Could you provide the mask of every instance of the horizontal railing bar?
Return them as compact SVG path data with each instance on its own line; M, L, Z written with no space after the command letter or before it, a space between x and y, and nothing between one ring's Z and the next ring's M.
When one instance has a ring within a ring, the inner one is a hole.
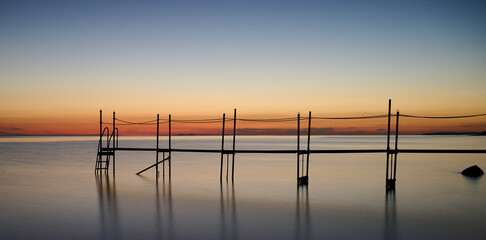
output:
M475 149L400 149L399 148L398 153L486 153L486 149L479 149L481 150Z
M140 151L177 152L189 152L212 153L219 153L223 152L224 154L241 153L279 153L286 154L307 153L307 150L299 150L301 151L293 150L230 150L210 149L172 149L142 148L115 148L116 151ZM486 149L419 149L401 149L395 150L391 149L388 153L443 153L486 153ZM385 153L388 151L385 149L356 149L346 150L343 149L339 150L310 150L309 153ZM113 148L102 148L102 151L106 151L113 150Z

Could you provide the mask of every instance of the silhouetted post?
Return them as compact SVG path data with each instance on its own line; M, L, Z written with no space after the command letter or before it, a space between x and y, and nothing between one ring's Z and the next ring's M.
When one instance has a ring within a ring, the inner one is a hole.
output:
M309 165L310 149L311 131L311 111L309 111L309 115L308 130L307 150L307 154L306 171L306 175L308 181Z
M225 124L225 113L223 113L223 117L222 130L222 139L221 152L221 156L220 173L220 181L222 182L223 167L224 155L224 140Z
M103 124L102 121L102 111L100 108L100 140L102 136L102 133L103 127L102 124Z
M391 182L389 177L390 175L389 165L390 159L389 161L390 149L390 132L391 114L391 99L389 99L388 111L388 115L387 134L387 146L386 151L387 149L386 164L386 187L387 189L392 188Z
M156 134L157 132L156 141L156 165L157 163L156 168L156 178L158 179L159 172L158 168L159 156L159 114L157 114L157 129Z
M169 167L169 181L171 178L171 159L172 161L171 154L171 114L169 114L169 154L168 152L169 157L168 161ZM165 165L165 162L164 163Z
M299 180L300 174L300 113L298 113L297 118L297 180Z
M236 113L237 111L235 107L234 112L234 118L233 135L233 144L232 165L232 180L234 180L234 173L235 165L234 167L235 161L235 145L236 129Z
M102 167L101 163L102 159L101 155L100 157L100 152L101 150L99 148L97 158L95 166L95 171L96 173L97 169ZM100 108L100 115L99 113L100 119L100 128L99 135L100 137L99 144L102 144L102 132L103 128L102 117L102 111ZM99 147L101 147L100 145Z
M115 121L116 119L115 114L115 110L113 113L113 122L112 137L113 153L113 174L115 174Z
M396 126L395 143L395 152L394 163L393 178L395 182L396 180L396 168L397 160L398 148L398 144L399 126L399 111L397 111L396 118Z

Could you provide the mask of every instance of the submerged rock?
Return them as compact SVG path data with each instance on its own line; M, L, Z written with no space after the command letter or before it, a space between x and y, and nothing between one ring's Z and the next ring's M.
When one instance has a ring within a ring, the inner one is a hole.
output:
M476 165L469 167L463 170L461 173L463 175L471 177L478 177L484 174L484 173L481 168L480 168Z

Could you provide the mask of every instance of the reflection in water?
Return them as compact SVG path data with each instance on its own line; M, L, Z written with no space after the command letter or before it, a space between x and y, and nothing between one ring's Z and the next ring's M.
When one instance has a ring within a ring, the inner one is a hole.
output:
M161 184L159 184L159 178L157 178L156 183L156 235L158 239L174 239L173 232L173 217L172 196L171 183L170 178L167 182L164 177L162 180ZM162 201L161 203L160 191L162 190ZM162 209L166 210L162 215ZM159 188L162 184L162 189Z
M110 184L110 178L108 173L102 173L95 174L99 202L99 206L101 229L101 239L119 239L119 220L117 203L116 194L116 186L114 177L112 182Z
M481 186L477 183L481 183L480 182L483 177L484 176L474 177L470 177L462 175L462 179L468 184L468 186L472 187L473 192L476 193L478 192L478 187Z
M395 190L391 189L393 190L387 190L386 192L385 207L385 212L384 235L384 239L396 239L397 235L397 224L396 207Z
M221 215L221 227L220 225L221 233L221 239L237 239L237 222L236 205L234 187L234 182L226 183L225 190L223 187L223 183L220 184L220 193Z
M308 184L302 185L297 185L296 216L296 222L295 239L311 239L310 235L311 233L311 228L310 209L309 205Z

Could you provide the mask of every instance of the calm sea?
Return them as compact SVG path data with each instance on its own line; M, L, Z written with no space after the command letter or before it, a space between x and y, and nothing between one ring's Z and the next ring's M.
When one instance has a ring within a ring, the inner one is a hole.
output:
M116 175L95 176L94 169L97 146L97 137L2 137L0 141L0 239L316 239L486 239L486 177L475 179L465 178L459 172L474 164L486 169L486 154L398 154L396 192L385 193L385 154L312 154L310 160L309 183L307 187L298 187L296 180L296 156L292 154L236 154L235 182L219 181L220 155L209 153L173 153L171 180L160 178L158 182L152 169L139 176L134 174L155 162L155 152L116 152ZM486 136L402 136L399 140L399 148L470 149L486 149ZM385 136L313 136L311 149L384 149L386 142ZM296 149L296 137L246 137L237 137L237 149ZM219 149L221 138L209 136L180 137L173 139L173 148L196 148ZM125 137L120 140L120 147L155 147L154 137ZM165 147L167 142L161 141L161 147Z

